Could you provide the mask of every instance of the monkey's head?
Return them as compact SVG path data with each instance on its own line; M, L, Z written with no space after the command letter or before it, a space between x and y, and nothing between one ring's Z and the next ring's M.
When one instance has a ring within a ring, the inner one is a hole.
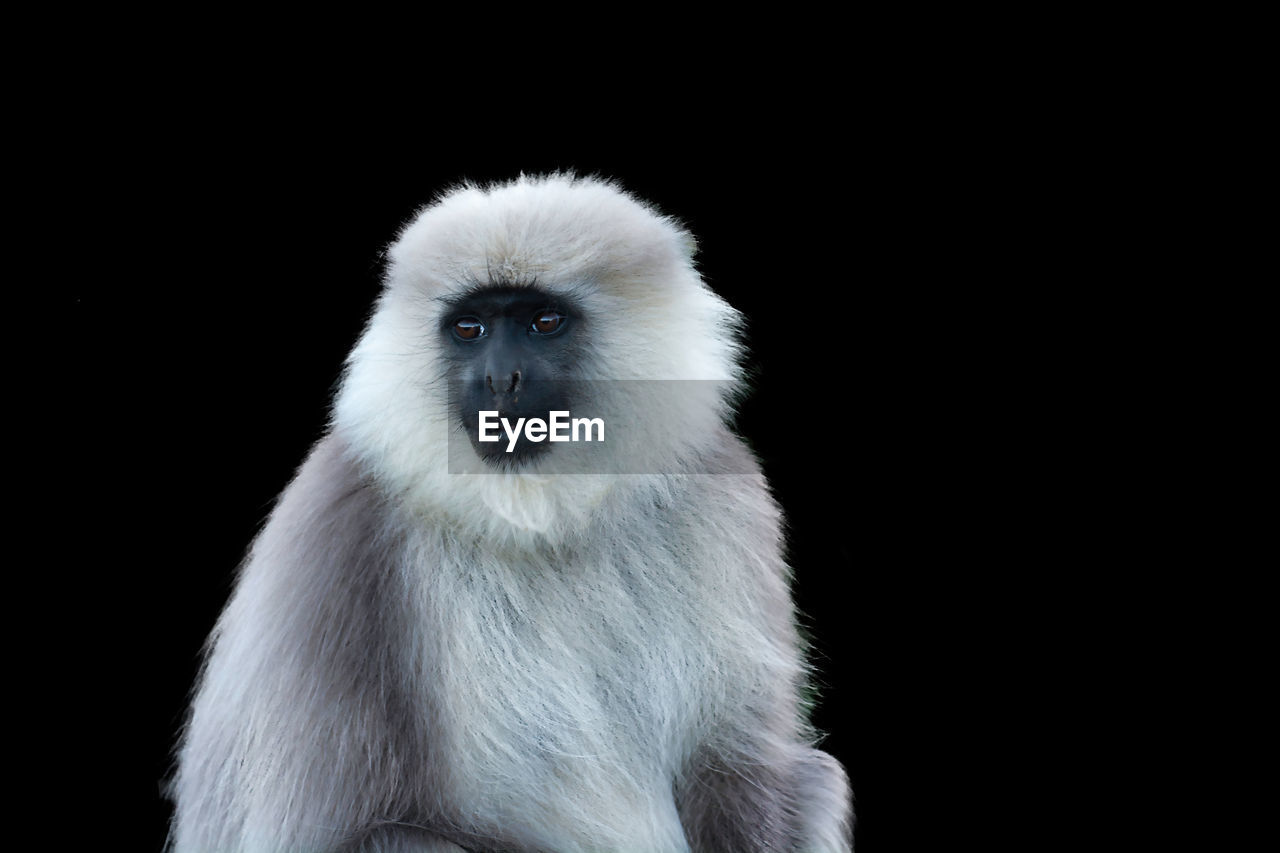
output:
M679 225L606 181L551 175L487 187L462 185L419 212L389 249L384 288L373 316L349 359L332 420L373 477L413 505L445 511L456 523L489 535L528 532L551 538L583 520L604 493L633 479L617 475L687 471L685 460L717 436L741 378L737 313L705 286L693 265L694 239ZM602 421L604 440L586 447L542 438L528 428L536 420L554 428L555 413L562 413L563 435L577 418Z

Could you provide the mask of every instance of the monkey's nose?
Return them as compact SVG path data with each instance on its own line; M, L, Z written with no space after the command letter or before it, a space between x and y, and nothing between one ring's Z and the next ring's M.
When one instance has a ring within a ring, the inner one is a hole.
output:
M486 375L486 382L489 391L495 395L502 394L512 394L518 389L521 376L520 371L517 370L505 375L499 374L496 380L492 373Z

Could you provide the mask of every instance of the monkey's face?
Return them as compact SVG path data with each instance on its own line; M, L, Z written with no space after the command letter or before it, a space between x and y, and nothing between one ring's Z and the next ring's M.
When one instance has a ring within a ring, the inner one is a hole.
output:
M472 288L451 300L442 314L440 333L447 358L453 416L467 434L476 453L489 465L504 469L517 468L551 452L558 441L537 424L552 425L554 412L562 419L574 412L573 369L581 355L585 319L579 305L535 286L498 285Z
M741 374L736 312L701 281L693 262L694 241L679 225L605 182L552 177L527 179L489 188L463 186L422 211L389 247L385 286L375 311L350 357L332 421L368 475L425 512L447 512L456 524L486 536L568 537L608 489L626 487L637 478L612 476L686 471L703 456L701 444L719 436L729 394ZM559 444L552 436L553 413L566 412L570 440ZM547 428L547 435L530 431L530 419ZM482 412L492 427L481 442Z

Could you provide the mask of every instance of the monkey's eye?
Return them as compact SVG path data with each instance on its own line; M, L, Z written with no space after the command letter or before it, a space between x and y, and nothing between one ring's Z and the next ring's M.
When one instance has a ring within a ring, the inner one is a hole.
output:
M464 340L474 340L482 336L485 332L485 328L481 321L474 317L464 317L457 320L453 327L453 334L458 338Z
M530 327L531 331L541 334L550 334L554 333L560 329L568 318L558 312L549 310L538 313L533 320Z

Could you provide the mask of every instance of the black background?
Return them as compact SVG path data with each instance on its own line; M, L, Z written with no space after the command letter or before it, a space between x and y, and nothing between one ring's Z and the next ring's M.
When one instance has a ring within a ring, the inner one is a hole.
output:
M49 217L80 219L92 226L80 245L50 250L57 310L74 323L68 370L76 390L65 436L85 521L70 549L92 577L74 593L91 613L87 656L75 664L113 734L102 768L114 792L131 802L121 836L158 850L169 809L158 794L205 639L229 591L232 572L277 495L324 426L333 385L379 288L382 249L418 208L455 180L487 181L558 169L603 175L682 220L700 242L699 265L708 284L747 316L754 389L737 423L759 456L787 515L797 603L811 639L823 697L813 718L854 782L860 850L886 849L886 834L901 838L906 786L921 785L922 744L949 740L944 709L967 702L954 688L967 664L946 645L966 630L950 615L953 596L973 590L937 559L969 534L953 523L936 524L939 506L959 499L957 471L965 467L966 365L948 356L958 296L937 272L957 260L958 243L920 240L948 210L947 164L917 160L912 141L888 135L868 144L797 106L722 124L637 128L584 124L550 142L532 126L483 123L303 118L263 102L254 112L181 113L102 155L75 163L80 189Z

